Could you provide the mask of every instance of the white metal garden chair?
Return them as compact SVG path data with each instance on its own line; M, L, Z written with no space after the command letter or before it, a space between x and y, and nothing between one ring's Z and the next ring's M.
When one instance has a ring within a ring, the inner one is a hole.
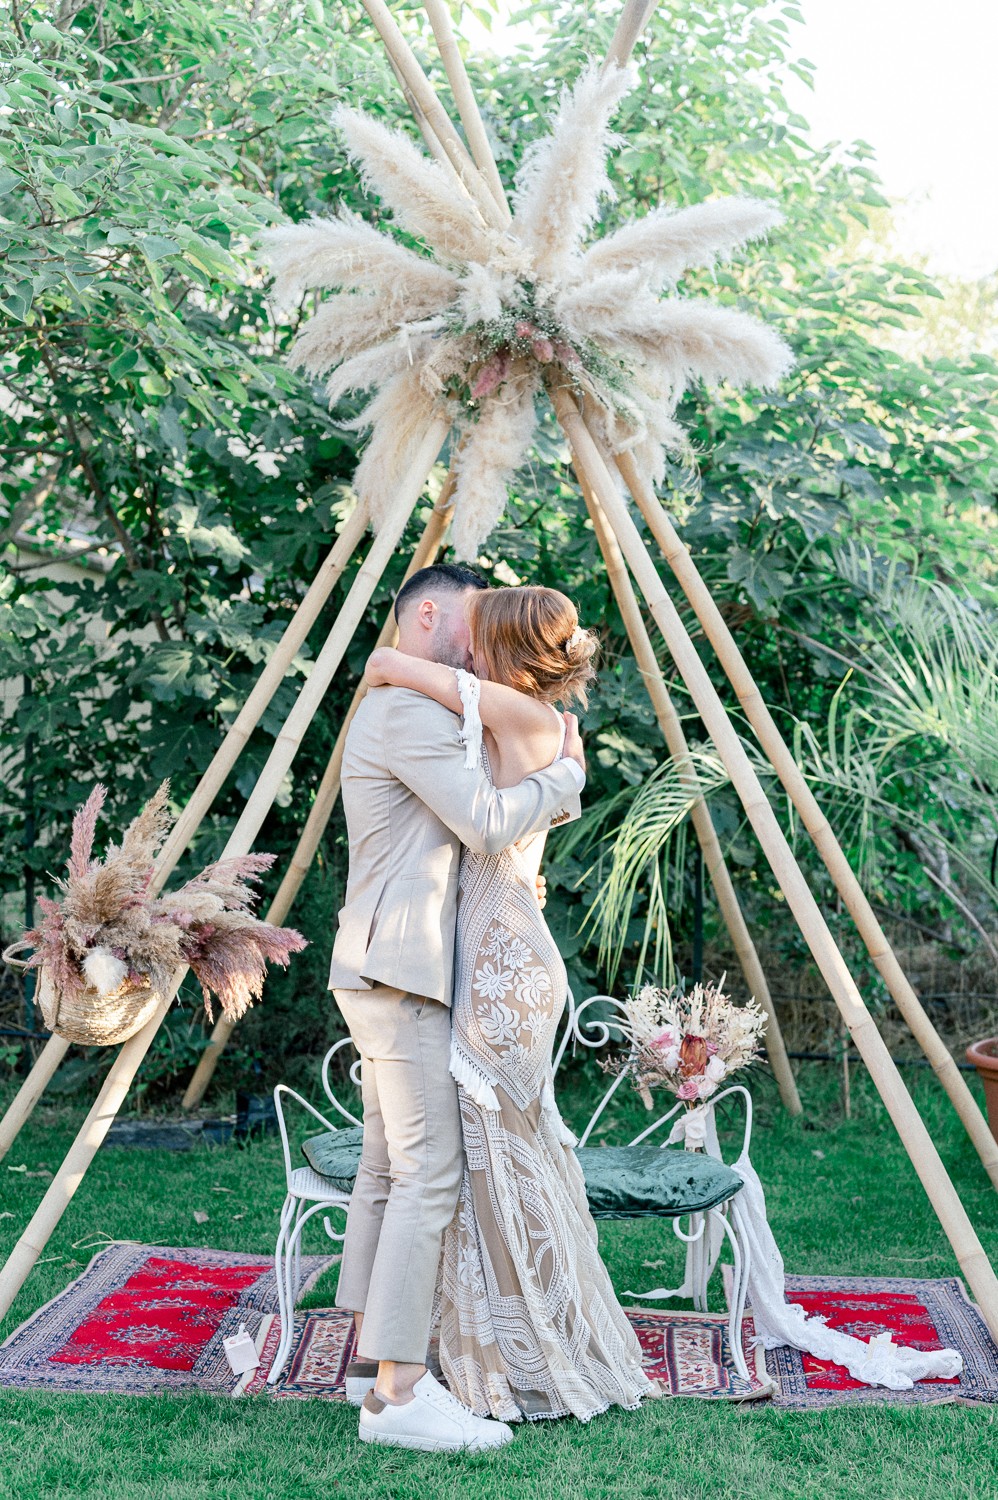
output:
M751 1378L743 1354L741 1329L750 1267L749 1245L740 1231L736 1197L741 1182L729 1170L727 1197L704 1208L635 1206L634 1212L672 1218L674 1234L687 1248L686 1279L674 1292L628 1293L641 1298L689 1294L697 1311L708 1311L708 1284L726 1242L733 1259L728 1328L732 1360L737 1374L747 1381ZM275 1091L289 1186L276 1251L282 1338L268 1381L277 1381L289 1353L293 1335L294 1306L300 1279L300 1233L313 1215L330 1206L346 1209L350 1194L332 1186L313 1166L292 1168L280 1094L291 1096L334 1134L343 1135L297 1093L280 1084ZM614 1037L613 1012L622 1013L622 1005L611 997L597 995L576 1006L570 995L563 1032L553 1060L556 1074L569 1048L599 1049ZM600 1164L602 1148L587 1148L587 1142L629 1073L625 1070L613 1079L596 1106L577 1144L584 1171ZM333 1057L353 1045L347 1037L332 1046L322 1063L322 1085L327 1098L341 1117L353 1127L362 1122L336 1098L329 1077ZM724 1099L740 1095L746 1112L742 1151L747 1154L751 1136L752 1104L747 1088L735 1084L709 1100L709 1114ZM640 1147L686 1107L678 1102L623 1146L625 1151ZM603 1212L591 1193L591 1207L595 1218L629 1218L627 1209ZM360 1087L359 1058L348 1071L351 1082ZM342 1241L343 1235L331 1229L327 1215L324 1221L329 1238Z
M273 1384L279 1379L289 1355L293 1338L295 1306L301 1283L301 1237L306 1224L318 1213L334 1208L347 1212L350 1195L316 1172L312 1165L292 1165L284 1100L292 1100L329 1131L336 1129L329 1120L297 1092L281 1083L274 1090L274 1099L282 1145L287 1187L275 1250L275 1268L281 1329L281 1338L268 1378L268 1383ZM351 1045L349 1037L338 1042L327 1052L322 1065L323 1088L331 1104L352 1126L361 1126L361 1121L342 1106L333 1094L329 1081L329 1067L334 1056L342 1049ZM333 1229L327 1212L323 1217L325 1231L331 1240L342 1242L346 1232ZM359 1059L351 1066L351 1077L359 1085Z

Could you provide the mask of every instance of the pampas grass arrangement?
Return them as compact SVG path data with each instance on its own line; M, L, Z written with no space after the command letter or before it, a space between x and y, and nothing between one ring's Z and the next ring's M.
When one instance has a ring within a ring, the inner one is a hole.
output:
M631 68L587 69L563 95L551 131L528 150L516 179L513 220L505 230L490 226L440 163L427 157L407 137L344 105L333 116L366 185L390 208L399 227L422 243L422 254L347 213L264 232L277 309L296 307L304 293L324 287L335 292L299 330L288 359L315 379L325 378L331 406L349 391L372 390L376 394L353 425L373 429L355 478L355 490L378 526L429 418L442 410L457 427L461 444L455 493L454 549L458 558L473 559L504 510L508 482L527 455L536 427L534 397L550 368L566 375L613 453L630 450L648 481L661 482L667 450L682 450L686 438L672 416L684 391L696 380L773 387L792 364L790 350L772 330L742 311L675 295L675 284L690 266L712 266L781 221L773 205L742 197L714 200L674 212L665 206L583 248L583 241L611 189L606 169L612 114L634 80Z
M172 824L167 804L169 781L164 781L126 830L120 846L109 844L103 861L92 857L96 828L107 792L99 783L74 818L66 879L55 878L62 899L38 898L42 919L14 948L32 947L32 957L18 964L25 969L43 968L49 983L63 1000L80 1005L91 991L90 1002L96 1009L131 988L165 995L177 967L187 964L200 982L208 1019L212 1019L211 995L215 994L226 1018L237 1021L261 994L268 960L286 967L291 956L308 945L299 932L256 919L250 912L259 894L251 886L273 862L273 854L250 854L213 863L173 893L150 896L156 854Z

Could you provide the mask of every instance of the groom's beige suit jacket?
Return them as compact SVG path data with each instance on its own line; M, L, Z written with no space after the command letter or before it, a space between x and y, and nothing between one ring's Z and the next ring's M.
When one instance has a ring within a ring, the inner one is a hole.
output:
M496 790L482 768L467 769L459 717L431 699L408 689L384 686L368 691L347 734L342 771L342 796L349 837L349 872L345 903L339 913L328 983L329 989L358 990L381 985L451 1004L458 877L462 844L480 852L499 852L527 835L581 815L576 778L563 760L530 776L514 788Z

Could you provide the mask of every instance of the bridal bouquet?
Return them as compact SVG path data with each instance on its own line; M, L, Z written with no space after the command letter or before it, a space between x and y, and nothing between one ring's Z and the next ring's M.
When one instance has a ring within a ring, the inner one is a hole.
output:
M74 818L67 879L56 879L62 900L38 899L43 919L3 956L23 969L41 969L39 999L48 1025L70 1039L108 1044L134 1033L168 990L177 966L189 965L201 985L207 1016L212 1019L210 994L215 993L227 1019L238 1019L261 994L268 960L287 966L290 955L306 947L306 940L294 929L277 927L254 917L249 910L259 894L249 886L273 863L273 854L250 854L213 863L173 893L151 896L155 856L172 823L166 804L170 782L165 781L126 830L120 846L110 845L103 860L92 858L94 835L107 790L99 783ZM14 959L17 948L34 949L27 961ZM131 999L127 1015L120 1002Z
M766 1017L754 1000L738 1007L723 993L724 975L718 984L696 984L685 994L678 986L665 990L646 985L623 1003L624 1018L618 1023L630 1045L630 1051L612 1066L632 1073L646 1108L653 1108L652 1089L663 1086L692 1110L708 1099L730 1075L758 1057Z

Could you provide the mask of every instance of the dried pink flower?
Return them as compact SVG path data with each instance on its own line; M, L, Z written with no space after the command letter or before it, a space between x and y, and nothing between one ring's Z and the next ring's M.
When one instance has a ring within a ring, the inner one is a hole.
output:
M667 1050L673 1047L676 1043L675 1034L673 1030L667 1027L661 1031L658 1035L652 1038L649 1045L654 1048L663 1050Z
M500 352L489 359L482 367L475 382L471 388L470 395L473 400L477 400L494 392L506 377L510 366L509 356L504 352Z
M572 346L561 340L555 340L553 344L553 354L563 364L571 367L580 365L582 361L578 353Z

